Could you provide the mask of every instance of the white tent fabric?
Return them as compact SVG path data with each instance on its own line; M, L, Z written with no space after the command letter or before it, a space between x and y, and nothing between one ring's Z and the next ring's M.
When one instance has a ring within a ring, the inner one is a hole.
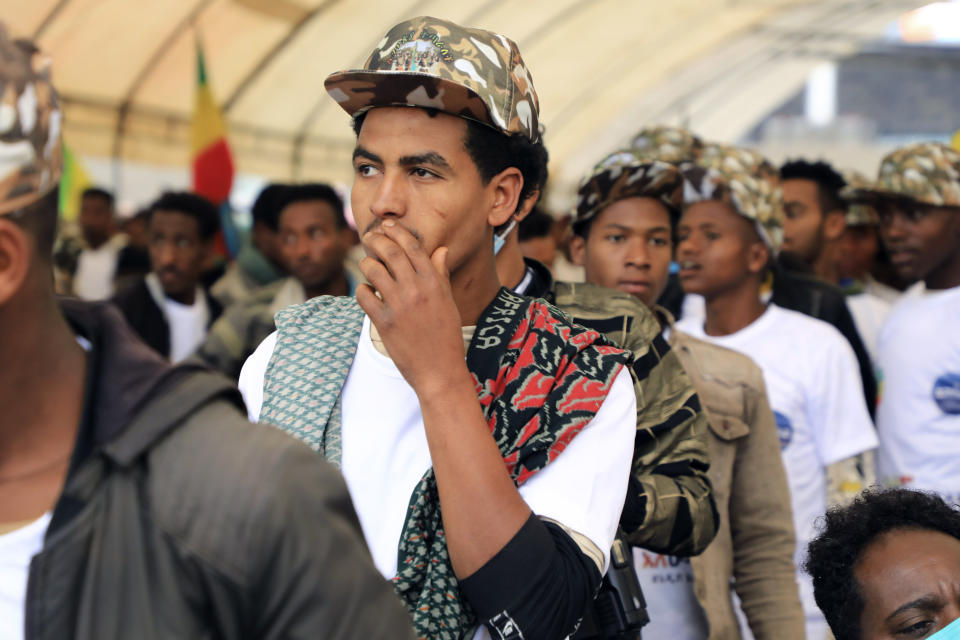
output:
M15 36L33 37L54 60L54 78L65 102L67 143L80 155L155 165L186 166L190 160L189 126L195 82L195 41L202 39L212 89L225 111L238 170L279 179L318 179L348 182L353 136L347 116L327 97L321 82L331 71L360 66L378 39L393 24L414 15L432 15L505 33L518 42L538 89L554 181L567 190L599 155L651 120L681 121L712 137L734 138L761 115L756 110L802 85L806 70L834 53L829 47L806 59L789 56L791 48L878 35L886 21L923 2L891 0L668 0L348 0L0 0L0 16Z

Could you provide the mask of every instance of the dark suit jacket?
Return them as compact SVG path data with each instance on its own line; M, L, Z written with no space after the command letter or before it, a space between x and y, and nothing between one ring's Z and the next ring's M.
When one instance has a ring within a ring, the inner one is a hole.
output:
M164 357L169 359L170 351L170 330L163 313L152 297L144 279L142 277L134 284L114 296L111 302L121 311L127 322L141 338L147 344ZM212 298L207 290L203 289L210 314L209 327L222 313L222 306Z

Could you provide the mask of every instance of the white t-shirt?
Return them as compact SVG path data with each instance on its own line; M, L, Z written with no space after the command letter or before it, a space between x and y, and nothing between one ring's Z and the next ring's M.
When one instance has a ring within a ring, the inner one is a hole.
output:
M781 449L791 495L791 504L798 543L795 556L801 599L807 619L808 638L821 638L825 636L826 624L814 601L811 578L800 569L809 542L816 533L815 520L826 512L826 466L877 447L877 440L864 399L857 361L847 340L828 323L770 304L761 317L740 331L726 336L706 336L702 322L686 319L678 323L677 328L697 337L748 355L761 367L781 442Z
M77 296L86 300L104 300L110 297L114 291L114 281L119 251L118 246L113 242L107 242L96 249L85 249L79 254L76 272L74 276L73 285L74 291Z
M877 343L880 331L893 305L893 303L867 291L846 297L846 302L853 318L858 332L872 363L877 363Z
M912 290L894 308L881 332L878 345L879 402L877 416L880 445L878 453L878 475L881 482L906 485L936 491L952 502L960 502L960 287L940 291Z
M709 635L709 627L703 610L694 594L694 576L689 558L665 555L639 548L633 548L634 563L651 620L643 629L643 637L679 640L705 640Z
M356 355L343 388L341 399L342 471L376 566L387 579L396 576L398 543L412 491L432 464L417 396L391 360L376 350L370 337L370 321L365 316ZM636 402L629 370L621 370L597 414L554 461L530 478L518 491L535 515L554 520L589 539L602 552L605 572L624 501L631 465L636 426ZM276 343L276 333L270 335L247 360L240 374L239 385L252 421L258 420L262 404L264 376ZM481 629L476 638L487 638L485 629Z
M32 523L8 533L0 535L0 637L4 640L18 640L23 638L26 594L30 563L33 557L42 550L44 537L52 514L48 512Z
M205 339L209 322L209 313L205 298L199 290L192 305L184 305L165 296L163 302L165 316L170 330L170 359L174 364L192 355L203 343Z

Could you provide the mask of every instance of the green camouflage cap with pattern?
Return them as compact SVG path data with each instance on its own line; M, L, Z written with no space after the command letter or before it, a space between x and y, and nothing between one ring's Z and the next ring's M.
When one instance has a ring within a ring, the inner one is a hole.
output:
M681 205L682 189L682 180L676 167L668 163L644 159L631 148L611 153L598 163L580 183L573 225L578 226L588 221L614 202L633 197L648 197L662 201L671 211L678 211Z
M856 198L857 194L864 190L870 190L874 184L863 174L855 170L846 170L841 172L846 185L840 192L840 197L848 204L845 216L845 223L849 226L875 226L879 224L879 217L875 207Z
M742 216L753 222L761 238L774 254L778 252L783 240L783 204L778 170L770 162L757 152L747 149L712 143L704 146L697 161L680 167L683 183L683 206L709 200L718 200L726 203Z
M927 205L960 207L960 153L946 145L934 142L928 142L910 145L891 152L881 162L877 180L869 187L850 191L850 197L860 201L874 201L887 198L904 199Z
M49 59L42 55L34 44L28 41L11 39L4 24L0 21L0 215L9 214L33 203L56 187L61 173L61 153L60 136L61 116L58 97L50 81Z
M631 142L631 148L647 160L656 160L678 165L685 162L693 162L699 156L704 144L701 138L684 128L661 125L644 128L634 136Z
M534 141L539 140L539 103L532 79L515 42L491 31L463 27L448 21L431 17L417 17L394 26L377 45L361 69L342 71L330 75L325 82L326 91L347 113L354 117L374 107L391 106L410 106L432 108L486 124L506 134L522 134Z

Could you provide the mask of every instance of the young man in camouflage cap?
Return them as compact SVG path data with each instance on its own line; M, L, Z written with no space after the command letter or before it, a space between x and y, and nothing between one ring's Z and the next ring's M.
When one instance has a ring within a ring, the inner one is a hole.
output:
M801 567L805 547L814 534L814 520L825 512L831 483L854 493L864 484L856 470L856 456L876 447L874 430L860 392L855 354L840 334L828 324L762 300L759 291L782 239L782 203L776 168L753 151L708 144L696 165L683 168L683 213L677 228L679 277L686 291L703 295L707 304L705 321L686 319L677 324L682 331L748 355L761 367L775 418L791 496L791 506L798 543L795 555L795 566ZM826 637L827 626L813 599L810 578L798 570L797 577L806 618L807 638L818 640Z
M673 232L682 199L682 177L674 165L643 159L642 151L626 150L608 155L584 179L579 187L572 251L577 262L585 266L587 282L623 291L636 303L654 311L658 319L656 345L668 340L695 387L708 419L709 475L720 515L719 533L703 554L688 560L637 549L634 560L651 615L650 625L643 631L653 638L738 638L738 624L730 593L732 584L755 637L770 640L804 638L804 618L794 577L795 538L786 477L780 456L777 430L759 367L742 354L693 338L674 328L671 314L656 304L666 284L673 251Z
M831 324L842 333L854 350L860 371L863 392L868 408L872 411L875 404L876 386L870 359L859 334L842 292L836 287L805 272L798 271L796 265L782 260L781 256L769 268L767 280L763 284L762 294L765 300L771 300L780 307L797 311ZM708 146L698 136L683 128L664 126L646 127L636 134L631 143L631 148L645 159L667 162L675 165L698 161ZM673 274L659 303L679 317L704 320L704 305L702 296L686 295Z
M0 341L0 636L6 640L216 638L411 637L408 615L373 566L342 478L306 447L277 430L254 427L243 418L239 396L226 379L194 366L172 367L137 339L112 306L54 297L51 256L56 231L60 153L58 98L32 44L11 41L0 26Z
M326 81L327 92L353 117L357 135L351 203L367 256L359 266L370 284L358 286L356 298L317 298L277 314L277 330L247 361L239 381L252 415L278 424L341 465L379 570L393 580L422 638L504 637L561 638L572 633L601 580L623 505L630 471L636 408L626 353L607 344L599 334L573 325L555 309L500 288L494 261L495 229L504 225L544 186L547 156L540 140L537 94L516 45L502 35L423 16L392 27L362 69L332 74Z
M636 434L632 480L621 520L628 541L633 545L663 553L685 556L701 553L714 537L718 526L717 515L707 474L708 462L705 439L706 421L695 392L676 356L660 335L660 328L650 311L629 294L588 283L554 281L548 269L541 263L522 255L516 233L508 233L497 256L497 268L500 281L520 295L547 300L569 315L577 323L605 334L609 340L634 354L632 368L637 401Z
M875 185L860 191L858 200L875 205L879 215L881 236L895 268L905 281L919 281L892 310L878 339L878 374L883 385L877 416L879 438L878 471L882 483L901 484L936 491L950 502L960 501L960 442L956 436L960 427L960 236L960 153L940 143L922 143L896 150L883 159Z

